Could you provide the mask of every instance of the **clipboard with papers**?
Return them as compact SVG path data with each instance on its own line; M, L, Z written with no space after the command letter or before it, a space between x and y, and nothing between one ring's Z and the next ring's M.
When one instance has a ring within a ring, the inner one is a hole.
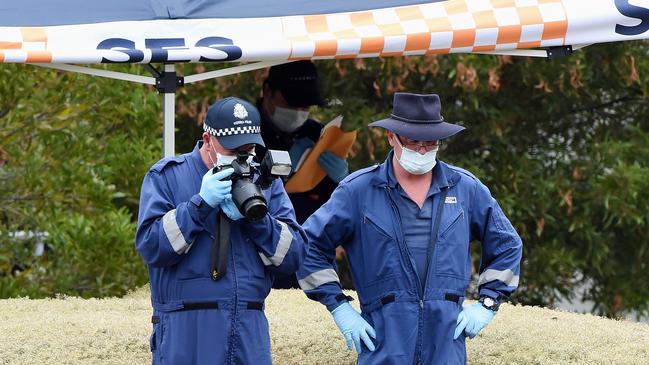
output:
M285 184L285 190L289 193L297 193L309 191L319 184L325 178L326 173L317 161L320 154L326 151L331 151L341 158L346 159L355 141L357 135L357 131L344 132L341 127L343 117L339 115L324 126L319 139L312 148L305 151L297 162L293 160L295 173L291 177Z

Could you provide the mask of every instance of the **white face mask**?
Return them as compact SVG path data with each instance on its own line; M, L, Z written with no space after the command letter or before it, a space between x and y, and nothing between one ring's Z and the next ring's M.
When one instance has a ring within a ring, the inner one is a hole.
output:
M275 111L271 117L274 125L281 131L287 133L293 132L303 125L307 120L309 115L309 111L279 107L275 107Z
M427 152L422 155L417 152L404 147L396 136L394 137L402 150L401 155L398 161L403 168L410 173L416 175L422 175L432 170L436 164L436 156L438 148Z
M217 159L215 167L216 166L225 166L230 165L237 159L237 155L223 155L219 153L216 153ZM249 164L253 161L254 153L253 152L247 159L247 163Z
M219 153L210 145L211 149L216 156L216 161L214 161L211 154L207 154L214 167L231 165L235 161L237 157L236 155L224 155ZM248 157L247 162L250 163L253 159L255 155L255 151L249 153L252 155Z

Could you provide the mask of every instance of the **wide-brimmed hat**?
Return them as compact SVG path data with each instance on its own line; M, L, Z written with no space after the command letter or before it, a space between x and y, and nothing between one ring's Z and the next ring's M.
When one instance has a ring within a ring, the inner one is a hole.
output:
M413 140L424 141L432 141L445 139L465 129L465 127L458 125L446 122L441 114L441 104L439 96L436 94L425 95L399 92L394 94L393 105L393 111L389 118L384 119L370 123L369 126L374 127L381 127L391 131L396 134Z
M204 131L216 137L219 142L224 148L232 150L244 145L253 144L265 146L260 134L260 114L256 107L250 103L237 97L228 97L217 101L209 107L203 126Z

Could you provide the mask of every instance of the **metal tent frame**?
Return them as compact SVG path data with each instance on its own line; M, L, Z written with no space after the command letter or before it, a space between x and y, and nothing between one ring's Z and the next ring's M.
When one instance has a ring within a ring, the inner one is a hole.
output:
M164 64L163 70L159 71L149 64L143 66L154 76L145 76L81 66L66 64L30 64L35 66L103 77L156 86L157 90L163 97L163 157L169 157L175 155L175 95L178 88L187 84L273 66L279 64L286 63L291 61L265 61L231 67L230 68L186 76L180 76L176 73L175 64Z

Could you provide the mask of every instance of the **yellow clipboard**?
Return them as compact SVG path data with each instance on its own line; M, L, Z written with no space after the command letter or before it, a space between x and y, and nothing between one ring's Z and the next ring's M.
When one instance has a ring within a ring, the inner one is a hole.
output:
M319 139L305 157L304 156L298 161L293 161L297 166L295 174L285 183L285 190L289 193L297 193L309 191L319 184L327 174L317 161L320 154L326 151L331 151L341 158L346 159L355 141L357 135L357 131L345 132L341 129L342 115L335 118L324 127Z

